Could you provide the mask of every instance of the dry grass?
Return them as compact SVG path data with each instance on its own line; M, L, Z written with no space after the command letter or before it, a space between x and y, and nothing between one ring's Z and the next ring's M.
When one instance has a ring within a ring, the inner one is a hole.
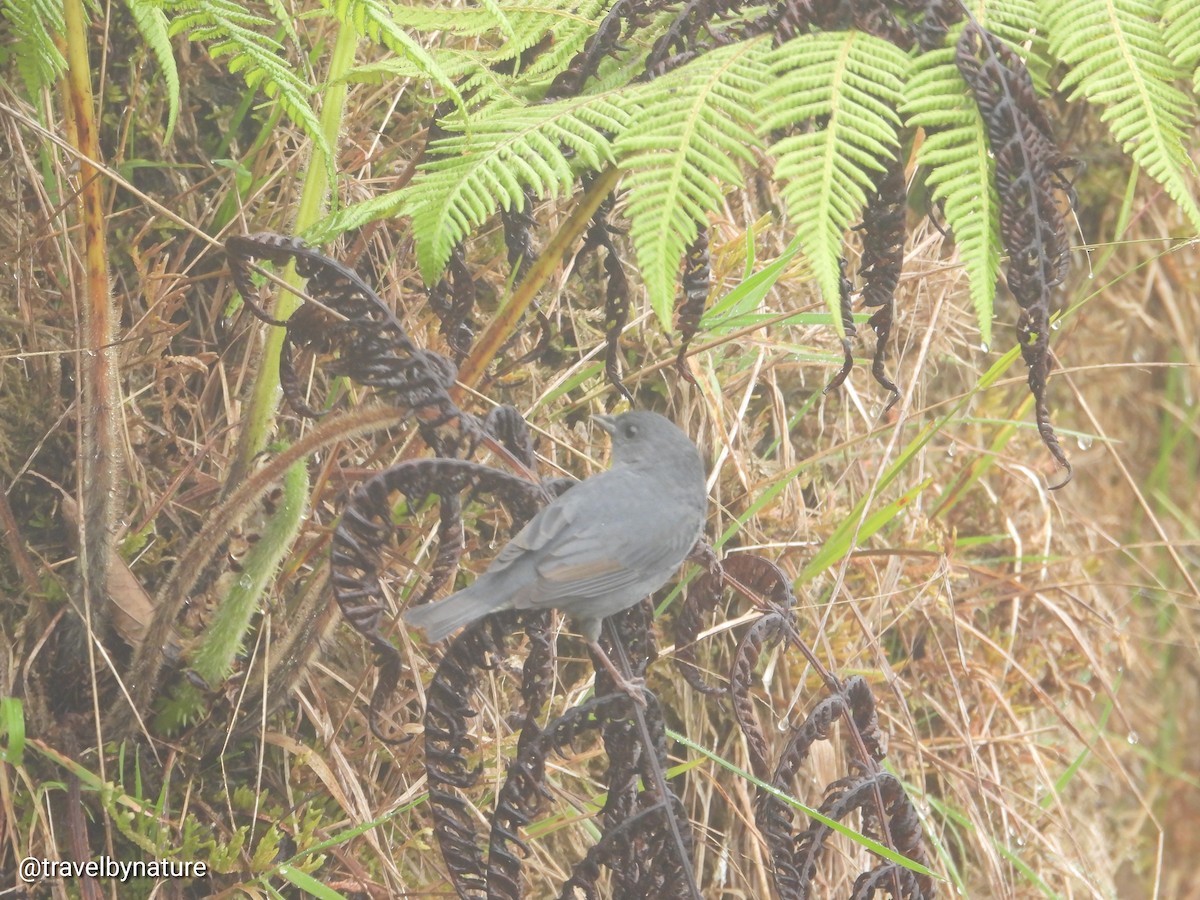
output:
M980 350L962 272L935 228L914 228L898 303L896 374L905 394L897 416L880 423L881 392L860 366L841 393L818 396L839 358L827 329L775 325L732 335L693 356L699 387L686 386L671 369L672 347L645 316L630 325L625 343L637 396L683 422L713 460L711 535L733 552L755 549L796 577L864 496L874 511L930 480L897 517L803 587L802 632L831 670L870 678L890 741L889 766L907 782L922 814L936 870L970 897L1188 897L1200 814L1200 759L1189 737L1197 728L1200 412L1200 250L1165 238L1182 231L1164 203L1146 193L1119 244L1103 214L1084 223L1104 263L1089 280L1080 253L1055 351L1062 366L1050 383L1055 418L1077 469L1073 485L1052 495L1043 488L1052 467L1033 430L1019 363L981 392L978 379L1013 343L1011 307L1000 307L993 351ZM34 128L35 115L3 90L0 216L0 469L12 518L1 575L10 602L0 616L0 695L21 697L29 742L22 762L0 767L1 872L23 855L69 855L70 759L78 763L91 850L129 859L166 846L225 865L213 885L255 893L283 884L278 863L303 850L318 880L348 895L391 896L448 890L430 829L420 740L389 748L368 735L364 714L373 671L362 643L327 609L316 623L320 638L291 645L294 606L326 578L328 532L354 479L405 454L406 429L345 440L312 464L311 515L276 584L236 678L207 696L210 713L173 737L119 759L100 734L93 701L111 703L124 651L89 670L69 604L74 551L56 485L75 492L74 245L59 186L70 184L71 159ZM109 193L113 288L122 319L125 556L136 581L153 593L217 502L232 460L262 332L250 318L225 316L231 290L222 253L181 223L215 235L288 226L304 154L282 127L259 139L248 124L232 135L229 155L245 167L241 193L230 169L208 168L210 112L230 109L235 84L195 54L175 144L153 145L155 110L132 104L121 121L110 107L108 158L149 200L114 185ZM610 396L597 374L564 388L595 364L603 327L590 263L545 290L542 301L563 341L557 366L531 366L487 390L487 400L514 403L539 430L545 471L584 474L603 453L580 422ZM769 857L753 825L753 786L681 745L676 749L707 897L770 897ZM598 747L583 744L550 765L551 796L530 828L529 896L551 896L592 842L603 787ZM385 137L411 129L380 88L354 89L340 165L343 197L359 199L388 188L408 149ZM471 794L484 824L513 750L516 655L478 687L481 780ZM727 709L688 690L665 657L650 672L674 730L744 770L747 751ZM363 260L418 341L441 349L436 322L423 304L402 221L372 232ZM761 662L760 714L771 730L799 720L821 692L799 659L776 651ZM428 563L433 523L421 521L404 534L394 565L397 606ZM713 233L717 276L736 282L747 214L737 197ZM727 671L742 606L715 615L701 657L714 674ZM558 713L588 689L577 640L560 641ZM234 570L231 562L193 598L180 632L201 633ZM842 844L817 894L840 895L865 861L858 847ZM811 288L798 271L780 281L767 301L770 312L814 307ZM809 765L808 804L846 768L840 750L823 745ZM502 295L507 272L487 236L473 261L486 294ZM930 422L968 401L883 489L879 479ZM282 692L280 646L294 654L295 688L277 710L262 712L263 691ZM392 633L413 672L426 674L435 651ZM787 229L767 223L756 236L760 261L787 244ZM392 721L416 731L419 685L409 684ZM256 510L222 550L235 559L260 527ZM277 433L291 440L309 426L283 416ZM472 567L495 551L480 539ZM549 232L561 210L538 210ZM124 786L114 795L98 791L95 780ZM133 157L154 161L148 168L120 168ZM151 815L129 810L163 799Z

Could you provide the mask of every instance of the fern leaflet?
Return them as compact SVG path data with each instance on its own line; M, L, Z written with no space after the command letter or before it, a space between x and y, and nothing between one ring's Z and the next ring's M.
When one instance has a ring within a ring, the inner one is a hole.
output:
M1070 100L1083 96L1104 108L1101 116L1123 148L1151 177L1158 181L1188 217L1195 228L1200 229L1200 211L1186 173L1196 171L1183 144L1196 114L1193 101L1173 83L1186 73L1167 54L1166 42L1155 4L1146 0L1057 0L1048 11L1050 49L1071 67L1060 87L1073 90Z
M178 71L170 42L169 23L161 8L148 0L125 0L138 30L154 57L163 76L167 91L168 110L166 130L163 145L170 143L176 123L180 104L180 84Z
M988 345L991 340L991 322L1000 262L999 203L995 185L986 126L955 63L954 48L943 48L923 54L915 63L906 87L906 101L901 110L910 125L924 128L928 132L918 151L918 163L928 168L927 179L934 201L942 204L947 223L953 231L957 249L968 276L971 298L976 312L982 341Z
M1200 5L1193 0L1172 0L1167 4L1163 14L1163 20L1165 24L1165 42L1168 54L1175 63L1184 69L1192 72L1193 88L1200 93Z
M445 126L456 133L433 143L428 150L432 161L425 163L407 191L405 210L412 218L420 269L427 283L434 283L446 265L454 246L499 209L523 209L526 188L538 197L552 197L571 192L580 169L596 170L613 161L610 135L624 130L631 118L619 98L612 95L578 96L531 107L501 108L496 104L466 122L451 122Z
M776 159L775 175L797 232L839 333L844 330L839 311L842 245L845 232L864 207L876 174L885 170L882 160L894 158L898 149L899 105L908 56L893 44L859 31L807 34L779 46L766 59L771 75L759 98L763 105L759 133L766 134L804 124L812 130L788 134L775 142L769 150Z
M62 4L56 0L3 0L0 11L11 27L15 40L13 50L16 65L27 92L27 99L36 99L44 86L53 84L66 68L66 60L55 44L55 37L64 34L64 27Z
M631 236L652 306L664 328L670 330L680 262L707 215L721 207L725 186L743 183L736 159L753 166L755 160L749 148L760 144L752 130L755 93L768 74L761 61L766 41L758 39L714 50L630 95L639 105L627 130L616 141L615 149L621 167L629 171L621 183L630 191L626 213L631 222Z
M463 101L459 90L430 54L395 21L389 8L377 0L321 0L323 6L331 11L341 22L350 24L374 42L382 44L397 54L410 59L417 64L423 75L436 83L461 109Z
M166 8L181 14L171 22L170 35L187 32L189 40L207 42L210 54L215 58L227 57L226 68L231 72L240 72L247 85L253 89L262 88L267 96L275 100L286 115L317 145L331 165L334 157L308 98L314 89L296 74L292 65L282 58L283 47L279 42L254 29L274 26L274 21L250 13L242 6L230 0L184 0L165 4Z

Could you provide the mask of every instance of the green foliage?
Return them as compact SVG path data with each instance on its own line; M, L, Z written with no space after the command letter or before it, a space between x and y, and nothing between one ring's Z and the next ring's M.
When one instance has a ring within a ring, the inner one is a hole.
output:
M11 52L29 98L36 98L42 88L53 84L66 68L66 61L54 43L54 36L63 34L64 26L61 0L1 0L0 13L12 29L11 49L0 52Z
M606 124L580 123L571 101L535 106L544 89L595 29L603 9L587 3L574 18L552 5L504 4L517 43L498 41L496 9L478 7L448 10L408 7L395 13L414 30L441 30L486 46L439 49L473 110L469 118L452 117L443 124L457 134L430 147L429 159L406 193L426 279L438 278L451 249L501 207L520 206L525 190L542 199L570 190L568 175L612 157L623 170L631 237L652 307L665 327L670 322L680 258L730 186L740 185L758 139L773 140L767 154L822 294L832 309L836 305L844 234L861 213L877 172L901 150L901 127L922 127L926 133L917 158L955 236L984 341L988 343L1000 260L998 206L985 128L954 63L953 33L942 48L909 56L889 43L857 31L807 34L771 51L754 41L717 46L663 77L635 84L640 62L662 25L649 25L583 87L621 111ZM1192 117L1192 99L1170 83L1200 66L1200 14L1191 0L1169 0L1162 26L1152 20L1150 4L1140 0L1075 0L1043 7L1035 0L976 0L970 13L1026 58L1036 83L1044 87L1056 60L1073 66L1064 85L1109 108L1104 114L1118 139L1199 225L1197 206L1184 177L1190 166L1181 140ZM556 40L517 73L501 69L550 32ZM572 142L555 141L551 133L560 115ZM586 94L576 100L589 112L593 101ZM361 74L382 78L382 66Z
M898 152L899 106L908 60L904 52L892 44L857 31L808 34L782 45L766 59L769 76L761 92L761 135L820 120L823 126L785 135L769 147L775 161L775 174L797 233L814 268L817 283L840 331L843 327L838 313L840 268L845 233L865 205L875 177Z
M1172 0L1167 3L1163 16L1165 44L1168 54L1175 64L1186 70L1191 70L1194 90L1200 93L1200 5L1191 0Z
M597 169L614 161L610 135L625 129L630 117L619 97L586 95L528 107L489 107L487 114L448 126L455 134L435 142L430 149L433 161L425 165L407 195L406 212L412 217L421 272L431 284L440 275L455 244L489 219L500 208L523 209L526 189L543 198L571 192L578 172ZM573 151L573 159L568 159L565 150Z
M241 74L250 89L261 88L267 96L275 100L283 111L314 143L328 159L333 159L332 152L310 100L314 88L295 71L295 66L285 58L283 44L262 32L265 28L279 27L275 21L249 12L243 5L232 0L164 0L163 8L175 14L169 29L171 37L185 32L190 40L204 42L214 59L223 59L228 71Z
M622 183L629 191L626 213L632 222L631 235L651 304L664 328L670 331L680 264L688 245L695 240L708 213L720 210L726 185L743 183L737 161L753 166L755 161L750 148L760 145L752 130L755 93L768 77L761 57L766 41L759 39L717 49L651 83L631 96L638 108L614 146L622 168L629 171Z
M180 85L178 72L170 42L169 22L164 12L150 0L126 0L128 8L143 39L154 56L163 77L167 91L168 113L166 131L163 141L164 145L170 142L175 128L180 104Z
M361 33L373 41L414 62L422 75L434 81L461 107L463 99L454 83L427 52L397 24L390 12L390 8L377 0L321 0L323 6L332 12L344 24L351 24Z
M454 80L463 96L470 95L469 105L477 111L492 101L521 99L532 102L542 99L553 78L564 70L598 28L610 4L607 0L546 0L542 2L504 3L502 12L497 4L489 3L470 7L394 6L390 10L398 25L420 32L452 35L458 39L453 46L439 48L431 54L447 68L468 71ZM531 48L549 42L530 61L522 58ZM497 40L512 33L507 41ZM471 50L463 49L464 43L471 45Z
M1000 266L999 202L992 174L993 170L985 124L954 62L955 50L951 47L928 52L916 60L906 86L906 99L902 109L910 124L925 129L927 135L918 150L918 161L925 169L933 200L941 203L947 224L952 229L959 254L968 273L970 292L984 344L991 342L991 318Z
M0 737L3 741L0 745L0 761L14 767L22 766L25 743L25 725L24 708L20 699L12 697L0 698Z
M405 193L401 190L395 190L354 204L348 205L324 217L300 236L308 243L318 246L332 241L349 231L359 229L372 222L399 215L403 207Z
M1046 10L1051 52L1071 67L1060 87L1073 90L1071 101L1082 97L1104 108L1101 116L1126 153L1160 183L1196 228L1200 230L1200 211L1189 176L1196 174L1185 144L1196 119L1195 101L1175 85L1178 80L1192 75L1179 62L1195 59L1195 40L1200 34L1200 17L1195 16L1194 3L1187 9L1174 5L1175 18L1170 32L1165 31L1156 3L1145 0L1058 0Z

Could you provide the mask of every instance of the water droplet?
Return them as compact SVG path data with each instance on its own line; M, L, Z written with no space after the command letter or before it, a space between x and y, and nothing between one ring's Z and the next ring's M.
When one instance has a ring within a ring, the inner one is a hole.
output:
M1139 744L1140 738L1136 731L1130 731L1127 736L1127 741L1131 746Z
M1080 450L1089 450L1093 444L1093 437L1089 435L1082 435L1077 437L1076 442Z
M950 443L947 448L946 453L948 457L954 457L956 453L956 443Z
M238 581L239 588L245 591L251 590L253 586L253 578L248 574L243 574Z
M1060 329L1061 323L1058 319L1057 321L1052 322L1050 326L1051 330L1056 331Z
M990 351L990 345L986 342L981 342L979 346L980 346L980 350L986 353Z

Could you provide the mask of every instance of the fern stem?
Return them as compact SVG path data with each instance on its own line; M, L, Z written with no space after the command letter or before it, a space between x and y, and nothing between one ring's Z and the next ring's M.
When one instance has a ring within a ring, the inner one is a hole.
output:
M165 583L159 588L155 601L156 610L141 646L137 648L130 666L128 680L130 705L116 708L111 727L118 732L127 732L133 727L134 711L146 709L156 694L160 669L164 660L163 649L179 611L235 523L273 485L312 454L337 442L395 424L404 418L404 411L393 407L368 406L325 420L259 469L255 471L215 508L209 512L202 528L190 542Z
M87 40L87 20L81 0L65 0L64 9L66 73L64 83L68 137L80 152L78 207L83 245L84 302L80 306L78 341L81 392L78 461L79 506L82 510L80 554L85 614L93 634L101 633L105 611L102 604L91 604L90 599L103 597L114 534L113 524L121 456L118 439L119 375L116 342L117 319L110 294L98 137Z
M534 262L530 266L524 279L491 321L473 347L470 354L460 367L458 381L463 385L470 387L478 383L495 355L514 332L521 318L568 250L583 233L595 212L620 179L621 170L610 166L594 180L577 207ZM462 401L463 388L456 386L452 394L456 401Z
M260 596L277 570L280 560L289 549L297 534L301 518L307 505L309 483L306 465L301 461L290 467L284 475L281 503L243 562L243 571L217 610L192 661L192 668L209 685L215 686L226 679L232 670L234 660L241 648Z
M264 448L274 421L281 393L278 377L279 362L284 334L284 328L274 327L267 333L256 380L239 442L238 452L226 484L226 493L245 477L258 453ZM351 24L341 24L335 41L322 102L321 129L327 144L335 148L343 117L348 84L339 79L352 67L357 44L357 31ZM303 184L293 231L302 234L321 218L331 186L329 174L334 171L334 163L315 145ZM292 292L284 291L277 296L274 314L277 318L287 319L301 302ZM293 287L300 288L300 280L290 265L283 279Z

